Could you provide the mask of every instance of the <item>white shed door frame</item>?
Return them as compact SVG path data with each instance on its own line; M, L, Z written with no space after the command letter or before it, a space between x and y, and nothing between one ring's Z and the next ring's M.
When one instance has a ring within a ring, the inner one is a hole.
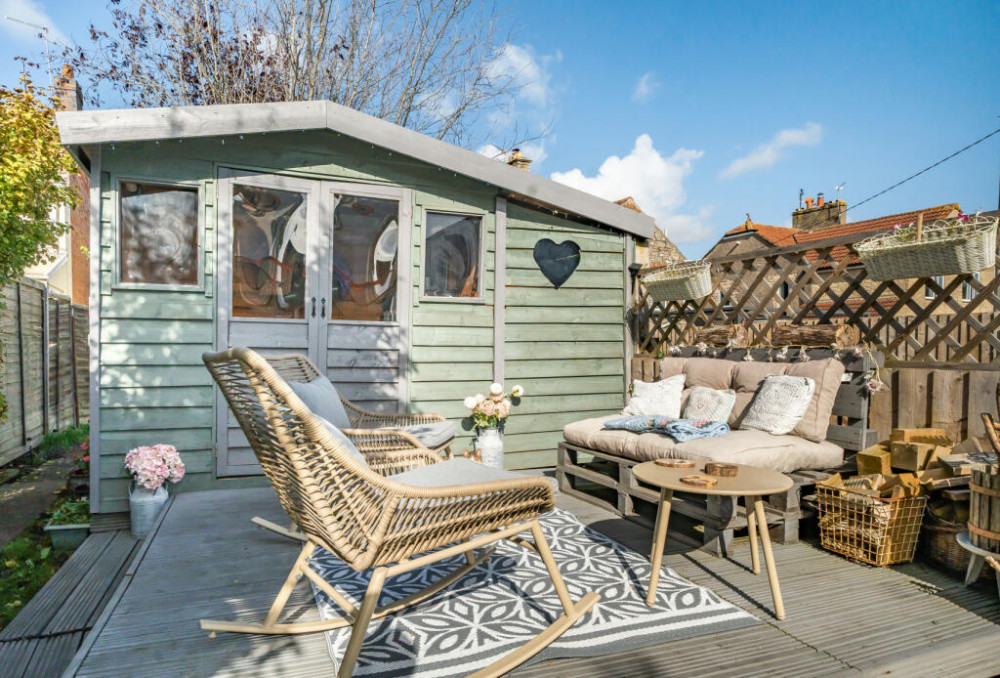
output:
M407 400L407 369L410 292L410 261L413 192L405 188L307 179L243 170L220 168L218 198L218 295L216 349L223 350L232 346L248 346L265 354L304 353L337 383L348 377L352 383L343 386L348 397L360 398L366 389L384 389L392 399L379 404L395 409L405 408ZM235 185L300 193L305 199L307 238L304 318L258 318L236 317L233 312L233 271L234 265L233 200ZM389 322L332 320L332 253L334 208L342 195L396 200L399 204L397 261L396 319ZM219 477L257 475L261 471L221 392L217 392L216 409L216 472ZM397 371L395 384L364 384L368 374L385 374L386 370L369 369L364 358L383 351ZM328 369L328 355L342 356L354 350L360 358Z

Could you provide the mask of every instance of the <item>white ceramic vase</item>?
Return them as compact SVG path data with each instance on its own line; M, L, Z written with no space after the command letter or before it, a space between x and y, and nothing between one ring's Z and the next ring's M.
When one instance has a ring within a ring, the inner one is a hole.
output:
M503 459L503 439L502 435L497 428L485 428L478 431L476 447L481 451L481 463L485 465L494 467L500 469L504 468Z
M160 511L168 499L168 493L164 484L154 490L150 490L134 482L129 491L129 496L131 531L134 538L143 539L149 534Z

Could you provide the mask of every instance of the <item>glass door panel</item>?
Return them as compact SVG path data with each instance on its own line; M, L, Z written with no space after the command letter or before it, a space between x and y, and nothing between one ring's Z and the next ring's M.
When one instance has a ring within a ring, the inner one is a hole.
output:
M305 193L235 183L233 187L232 210L232 311L234 317L305 319L306 309L307 197Z
M390 322L397 320L397 274L399 227L399 200L341 194L335 194L330 258L331 320Z

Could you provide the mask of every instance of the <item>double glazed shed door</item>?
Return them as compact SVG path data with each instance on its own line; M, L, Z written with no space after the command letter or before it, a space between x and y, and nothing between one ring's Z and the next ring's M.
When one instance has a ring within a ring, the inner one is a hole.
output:
M405 370L411 201L409 191L400 188L340 183L221 169L219 187L219 284L217 348L246 346L266 355L305 353L350 400L370 409L395 412L406 403ZM219 476L251 475L261 473L250 446L220 394L217 407L217 472Z

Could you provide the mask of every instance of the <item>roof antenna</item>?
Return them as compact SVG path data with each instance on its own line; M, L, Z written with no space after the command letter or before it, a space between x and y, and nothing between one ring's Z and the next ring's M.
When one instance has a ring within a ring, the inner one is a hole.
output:
M37 36L43 39L45 46L45 54L47 63L47 67L50 83L50 87L54 87L54 80L52 70L52 62L50 50L49 29L47 26L37 24L25 21L5 14L4 19L14 22L33 28L37 29L41 31Z
M803 205L803 203L804 189L800 188L799 199L799 206L798 204L799 209L802 209Z
M841 192L846 184L846 182L841 182L840 184L835 187L835 189L837 193L837 199L839 202Z

